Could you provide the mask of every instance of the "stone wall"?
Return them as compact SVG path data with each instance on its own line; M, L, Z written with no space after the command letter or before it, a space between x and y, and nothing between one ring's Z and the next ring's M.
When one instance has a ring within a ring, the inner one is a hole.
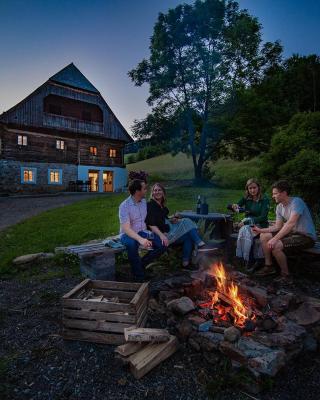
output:
M73 181L77 180L77 166L75 165L56 163L23 162L8 160L0 160L0 193L55 193L57 192L66 191L68 187L69 181ZM23 183L21 180L21 167L36 168L36 183ZM48 169L57 169L62 171L62 184L48 184Z

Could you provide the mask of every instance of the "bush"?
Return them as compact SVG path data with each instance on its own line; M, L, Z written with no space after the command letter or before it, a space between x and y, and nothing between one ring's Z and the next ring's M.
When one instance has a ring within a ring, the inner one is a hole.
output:
M287 126L280 129L272 138L270 150L263 158L261 172L263 177L267 179L270 183L278 179L287 179L291 183L294 193L303 197L317 213L319 210L319 201L320 173L320 112L302 113L297 114L292 118Z
M134 154L129 154L127 157L127 164L131 164L136 162L136 158Z
M146 159L152 158L168 152L169 150L169 146L165 144L160 144L162 145L152 145L146 146L140 149L137 154L136 157L136 161L142 161Z
M130 171L129 174L129 181L136 179L139 179L145 181L143 182L147 182L148 175L149 174L145 171L139 170L141 171Z

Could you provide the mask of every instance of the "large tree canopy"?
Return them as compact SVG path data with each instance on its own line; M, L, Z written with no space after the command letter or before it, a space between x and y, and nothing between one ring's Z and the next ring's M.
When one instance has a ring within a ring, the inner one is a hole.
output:
M236 1L208 0L196 0L193 5L180 5L164 14L160 13L151 39L149 59L145 59L128 74L136 85L149 84L150 95L147 101L153 107L152 112L146 119L135 123L134 132L140 137L145 135L156 136L160 139L169 135L171 139L175 136L176 149L191 153L194 166L195 178L201 179L203 166L207 160L215 158L218 143L222 135L214 122L215 116L221 114L221 107L231 99L239 88L245 87L259 80L265 69L278 62L282 47L277 43L267 43L262 45L260 31L261 27L256 18L249 15L246 10L240 10Z
M224 133L224 143L227 155L238 159L248 158L269 150L271 138L280 126L287 124L293 115L300 112L313 111L320 111L320 99L318 95L320 91L320 59L317 55L303 56L294 55L282 63L275 66L266 71L263 79L247 88L242 88L238 90L232 107L226 107L226 112L221 114L219 118L219 124Z

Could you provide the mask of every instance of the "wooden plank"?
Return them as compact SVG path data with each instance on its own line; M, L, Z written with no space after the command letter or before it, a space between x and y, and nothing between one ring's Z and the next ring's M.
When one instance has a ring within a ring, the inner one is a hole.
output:
M130 369L132 373L136 379L140 379L142 377L163 361L169 357L177 350L178 346L178 342L175 336L170 336L169 341L159 344L149 344L141 350L129 357Z
M148 309L148 304L149 300L147 297L145 300L140 306L137 312L136 313L136 321L138 322L139 318L140 320L141 315L145 313Z
M122 290L127 291L133 291L135 292L140 289L141 283L127 282L104 281L98 280L94 280L93 282L92 280L92 287L98 289Z
M70 291L62 297L62 299L66 299L69 298L78 291L86 286L90 281L90 279L86 279L80 283L76 286Z
M164 342L169 340L170 336L169 332L167 330L163 329L141 328L131 327L129 327L124 329L124 333L125 339L128 342Z
M84 300L72 299L68 298L66 299L62 299L62 303L64 308L73 308L78 309L98 311L107 312L120 312L118 311L126 312L130 314L135 314L135 310L131 304L120 303L104 302L95 302L88 300Z
M137 321L136 324L139 327L144 327L146 323L148 315L147 314L147 310L145 310L140 316Z
M101 321L91 320L71 319L63 318L62 322L65 327L70 328L93 331L99 331L117 333L123 333L125 328L128 328L132 326L131 324L116 323Z
M89 332L64 328L63 335L64 339L73 340L87 341L97 343L106 344L110 344L119 345L125 342L123 334L112 334L97 332Z
M131 301L131 305L132 303L137 309L139 302L144 296L148 295L149 289L149 283L147 282L145 283L143 283L140 287Z
M134 296L134 292L129 292L117 290L112 290L97 288L98 289L93 289L94 293L98 295L102 295L107 299L118 297L119 299L126 300L128 304L133 297Z
M125 343L125 344L118 346L114 351L124 357L130 356L131 355L142 349L145 345L146 344L138 343Z
M84 310L75 310L63 308L63 316L69 318L93 320L101 321L100 320L112 322L119 322L132 324L136 324L136 315L128 315L121 313L113 313L99 312Z

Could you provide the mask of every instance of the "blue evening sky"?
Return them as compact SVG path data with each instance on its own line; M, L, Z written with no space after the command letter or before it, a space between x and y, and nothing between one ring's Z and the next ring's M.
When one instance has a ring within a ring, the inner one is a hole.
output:
M135 87L127 76L127 72L148 55L149 40L158 14L183 2L192 3L192 1L166 0L5 0L0 0L0 113L8 109L28 95L50 77L72 61L101 93L119 119L129 131L134 119L142 119L149 110L145 101L147 97L147 85L141 88ZM263 39L270 41L280 39L284 47L286 58L295 53L306 55L314 53L320 54L320 0L239 0L241 8L247 8L251 14L258 18L263 27Z

